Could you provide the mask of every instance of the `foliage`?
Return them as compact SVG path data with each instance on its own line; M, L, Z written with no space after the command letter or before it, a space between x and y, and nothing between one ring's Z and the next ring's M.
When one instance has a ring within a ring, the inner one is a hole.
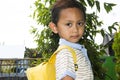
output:
M41 58L41 54L39 53L38 53L37 49L30 49L25 47L25 50L24 55L25 53L24 57L27 58L39 58L37 57Z
M38 45L38 49L41 54L42 52L42 57L45 58L51 57L49 56L55 51L58 46L58 42L59 38L57 35L53 35L53 34L49 28L48 25L50 21L50 16L51 18L50 11L51 5L56 1L54 0L43 0L45 1L40 0L36 0L34 4L35 4L36 8L33 14L33 18L39 23L37 24L43 25L45 27L43 31L40 33L37 28L32 28L32 32L35 36L35 41L36 41ZM96 44L95 43L94 39L97 33L100 33L103 37L105 33L103 29L99 29L103 24L103 22L98 20L99 17L96 15L96 11L91 12L93 13L87 13L87 18L86 16L87 20L86 27L84 35L80 42L80 43L85 45L85 46L88 50L88 55L90 59L92 66L95 78L95 80L104 80L105 77L104 76L105 71L104 70L101 65L103 64L100 61L100 56L101 56L105 53L101 45L101 47L100 47ZM100 2L95 0L79 0L84 6L94 8L92 7L96 7L97 11L100 12L101 10ZM104 8L108 14L111 11L113 6L115 6L115 4L111 3L109 3L105 2L104 4ZM113 29L117 30L116 29L114 26L114 25L109 27L110 32L112 32L112 28ZM101 48L100 50L99 48L100 48Z
M117 80L117 78L115 68L116 63L114 62L116 61L115 56L104 56L101 58L103 62L103 67L105 68L106 72L106 76L105 80Z
M115 6L115 4L109 3L104 3L104 7L106 10L108 14L112 9L112 6Z
M115 34L114 39L113 46L112 46L115 53L116 63L116 69L118 80L120 80L120 31L116 33ZM119 27L120 27L120 26L119 25Z
M10 60L3 60L2 62L1 60L0 72L3 73L13 73L15 71L11 69L15 68L15 66L13 66L15 62L16 61Z
M40 52L35 48L36 49L33 48L29 49L31 48L26 48L25 46L25 50L24 55L25 53L24 58L31 58L31 60L29 60L30 62L29 66L31 67L39 64L45 60L42 58L42 53Z

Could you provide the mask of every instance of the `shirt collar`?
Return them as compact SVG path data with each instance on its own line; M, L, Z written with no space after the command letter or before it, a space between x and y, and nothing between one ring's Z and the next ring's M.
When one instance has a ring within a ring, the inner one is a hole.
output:
M87 56L87 49L84 47L85 46L77 43L73 43L66 40L62 38L60 38L59 43L59 45L67 45L75 49L77 49L81 50L84 55Z
M84 49L84 46L77 43L73 43L66 40L62 38L60 38L59 43L59 45L67 45L73 48L81 50L83 47Z

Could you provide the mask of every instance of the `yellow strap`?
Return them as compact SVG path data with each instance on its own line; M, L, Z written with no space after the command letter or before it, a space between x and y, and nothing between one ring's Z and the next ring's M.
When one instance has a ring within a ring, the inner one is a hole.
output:
M77 64L77 60L75 51L70 47L65 45L61 46L58 47L58 48L53 54L50 58L49 61L53 63L54 63L56 59L56 55L60 50L64 49L68 49L71 53L73 57L74 62L75 66Z

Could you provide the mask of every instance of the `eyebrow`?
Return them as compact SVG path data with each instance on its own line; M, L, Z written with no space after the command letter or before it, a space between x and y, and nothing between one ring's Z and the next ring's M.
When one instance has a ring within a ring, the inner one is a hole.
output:
M85 22L85 20L81 20L83 19L76 21L79 22L77 21L81 22ZM72 20L65 20L69 22L75 22Z

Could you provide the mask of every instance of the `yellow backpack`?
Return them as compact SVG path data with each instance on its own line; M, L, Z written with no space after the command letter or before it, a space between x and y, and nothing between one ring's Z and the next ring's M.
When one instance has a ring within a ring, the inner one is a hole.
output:
M56 80L56 71L55 66L56 54L62 49L68 49L72 54L74 62L76 72L78 68L78 65L76 63L77 59L76 61L76 56L75 52L71 47L67 46L61 46L59 47L58 48L53 54L48 61L49 62L42 62L41 64L34 67L28 68L26 71L26 73L28 80Z

